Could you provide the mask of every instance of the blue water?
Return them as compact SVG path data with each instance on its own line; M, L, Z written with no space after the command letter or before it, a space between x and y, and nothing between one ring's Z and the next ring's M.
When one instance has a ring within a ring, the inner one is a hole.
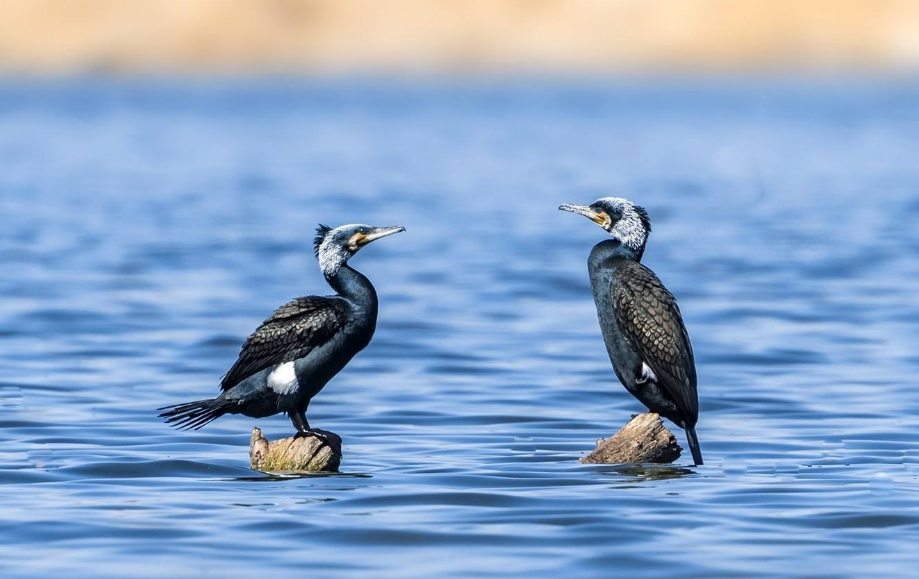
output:
M919 557L919 257L919 87L852 83L756 85L460 83L110 82L5 83L0 91L0 577L13 578L310 577L380 578L481 577L573 578L914 577ZM198 432L175 432L156 419L156 407L212 396L244 337L278 305L294 296L328 292L312 256L311 239L316 223L404 224L408 231L364 249L351 263L375 283L382 304L374 341L312 402L310 420L344 438L342 475L293 478L269 476L248 469L248 438L256 424L272 438L292 433L287 418L226 417ZM556 210L560 202L586 203L609 193L629 197L649 208L654 228L644 260L678 297L696 350L705 466L582 466L576 460L643 408L618 385L601 342L586 272L586 255L604 233L588 221Z

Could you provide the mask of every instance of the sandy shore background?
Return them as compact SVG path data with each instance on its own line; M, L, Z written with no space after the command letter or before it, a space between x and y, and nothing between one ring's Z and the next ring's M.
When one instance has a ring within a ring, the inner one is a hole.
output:
M816 69L919 70L919 0L0 0L0 71L29 72L210 70L215 71L373 71L632 70L788 68L805 70Z

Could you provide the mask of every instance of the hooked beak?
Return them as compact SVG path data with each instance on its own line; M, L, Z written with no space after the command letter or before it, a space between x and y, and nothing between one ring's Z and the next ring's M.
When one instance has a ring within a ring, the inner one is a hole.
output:
M575 213L586 217L602 227L608 230L611 220L608 214L602 211L597 212L587 206L575 205L565 203L559 206L559 210Z
M393 234L406 231L404 226L392 226L390 227L380 227L372 228L367 234L360 237L356 241L356 245L360 247L364 246L374 241Z

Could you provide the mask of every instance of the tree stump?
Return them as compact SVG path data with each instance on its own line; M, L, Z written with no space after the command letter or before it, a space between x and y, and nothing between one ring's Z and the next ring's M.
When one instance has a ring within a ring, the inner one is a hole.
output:
M643 413L635 416L611 438L598 440L596 449L586 456L581 458L580 462L585 464L618 463L671 463L680 458L682 449L677 443L675 437L664 425L657 413Z
M252 469L267 472L299 473L308 472L337 472L341 459L341 438L336 434L326 431L318 431L328 437L328 441L316 436L292 437L271 441L266 439L259 428L254 427L250 441L250 460Z

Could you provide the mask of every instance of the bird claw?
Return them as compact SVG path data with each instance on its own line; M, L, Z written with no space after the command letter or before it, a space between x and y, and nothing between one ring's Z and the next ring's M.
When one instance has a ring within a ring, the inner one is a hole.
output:
M308 429L310 430L298 430L293 438L302 438L313 437L318 438L324 441L328 441L329 437L324 433L318 430Z
M336 434L317 429L309 429L307 430L298 430L294 437L295 438L300 438L313 437L319 439L324 444L330 447L334 451L340 455L341 453L341 439Z

